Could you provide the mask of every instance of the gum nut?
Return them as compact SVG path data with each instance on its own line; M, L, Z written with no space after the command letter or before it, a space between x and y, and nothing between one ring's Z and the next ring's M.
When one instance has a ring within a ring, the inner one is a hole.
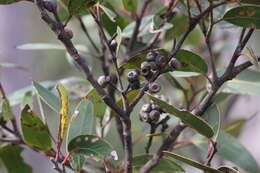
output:
M157 122L159 120L160 116L160 112L156 110L152 110L149 114L149 118L150 118L152 122Z
M160 108L157 104L152 103L151 105L151 109L154 110L158 110L159 112Z
M101 87L105 87L107 83L106 76L103 75L99 77L97 81Z
M138 80L136 80L132 82L131 85L131 89L135 90L136 89L140 89L140 81Z
M156 52L152 51L150 52L146 55L146 60L149 61L155 61L157 54Z
M141 109L141 111L146 112L150 112L152 109L151 104L147 103L149 104L144 104Z
M157 56L156 61L157 66L158 65L162 65L166 63L167 61L167 57L161 54Z
M73 34L72 30L68 29L65 29L65 31L69 39L72 39L73 38Z
M175 59L171 59L170 63L169 61L169 66L173 68L174 69L179 69L181 66L181 64L178 60L174 58Z
M145 76L149 75L149 74L151 71L151 66L149 62L143 62L141 65L141 75Z
M44 8L48 10L50 12L56 12L57 10L57 4L55 2L51 1L44 1Z
M149 85L149 92L154 93L158 93L159 92L161 88L159 84L155 82L151 83Z
M151 70L156 71L158 70L159 66L154 62L150 62Z
M133 81L137 80L138 75L136 71L130 71L129 73L128 71L127 77L129 82L133 82Z
M117 48L117 44L116 40L112 40L110 46L113 52L114 51L115 52Z
M148 113L146 112L140 111L139 116L140 120L144 122L147 122L148 120Z

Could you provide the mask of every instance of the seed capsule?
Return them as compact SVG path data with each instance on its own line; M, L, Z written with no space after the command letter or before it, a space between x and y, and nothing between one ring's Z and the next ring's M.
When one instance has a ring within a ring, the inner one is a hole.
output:
M160 66L165 65L167 62L168 58L165 56L161 54L159 54L156 59L156 64Z
M140 110L139 117L140 121L144 122L148 122L149 117L149 113L141 111Z
M100 76L97 81L101 87L105 88L109 82L110 81L110 77L108 76L106 76L102 75L104 76Z
M57 4L55 2L51 1L46 0L48 1L44 1L44 8L50 12L52 12L52 13L57 11Z
M130 71L129 73L128 71L127 78L129 82L133 82L137 80L138 80L138 75L136 71Z
M72 39L73 38L73 34L72 30L68 29L65 29L65 31L69 39Z
M149 61L155 61L156 58L159 53L158 51L153 51L149 52L146 56L146 60Z
M145 77L147 77L151 72L151 66L149 62L143 62L141 65L141 75Z
M151 105L152 107L152 105L148 103L149 104L144 104L141 109L141 111L146 112L150 112L152 109Z
M149 86L149 92L154 94L159 92L161 88L161 87L158 83L154 82L152 83L150 83Z
M138 80L136 80L130 83L130 87L132 90L139 89L140 89L140 81Z
M160 118L160 112L156 110L152 110L149 114L149 117L150 123L156 123Z
M116 52L117 47L117 43L116 40L112 40L110 44L111 50L114 52Z
M171 59L171 61L169 63L169 65L172 69L173 67L173 70L179 69L181 66L181 62L180 62L176 59L175 58Z

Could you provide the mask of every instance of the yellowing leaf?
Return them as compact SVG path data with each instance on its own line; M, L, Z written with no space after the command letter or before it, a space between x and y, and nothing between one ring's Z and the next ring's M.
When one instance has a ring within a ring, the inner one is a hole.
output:
M64 138L65 133L68 123L68 95L66 90L64 86L60 84L56 87L57 89L59 94L60 100L60 119L59 136L58 134L59 142L61 142Z

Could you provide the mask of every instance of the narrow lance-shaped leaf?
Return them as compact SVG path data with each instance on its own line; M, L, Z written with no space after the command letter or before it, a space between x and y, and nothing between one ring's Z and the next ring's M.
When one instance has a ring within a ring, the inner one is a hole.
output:
M222 173L222 172L207 166L200 163L196 161L186 157L184 157L180 155L170 152L165 151L164 154L169 157L177 160L187 164L191 166L207 172L208 173Z
M223 173L238 173L240 172L235 169L230 167L224 166L222 166L217 169Z
M164 157L162 157L159 161L158 165L151 170L151 172L156 173L160 172L161 171L168 171L170 170L175 172L176 171L184 172L183 168L176 163L174 161ZM145 154L143 155L135 156L133 159L133 166L135 169L139 169L140 168L149 161L152 157L152 155L150 154Z
M28 105L26 105L22 110L21 114L20 115L20 124L22 132L23 141L29 146L35 149L42 151L49 151L51 148L51 142L50 135L48 129L48 128L34 112L32 112L32 111Z
M59 131L58 138L60 144L64 138L65 134L68 124L68 95L66 90L64 86L60 84L56 87L57 89L59 94L60 100L60 116Z
M183 123L187 125L198 132L199 133L209 138L213 137L214 133L214 132L211 126L205 121L199 117L187 111L182 111L177 109L171 105L149 94L148 95L149 97L166 112L171 114L181 119Z
M23 150L24 149L20 146L7 145L0 148L0 150L0 170L2 171L1 167L3 166L8 173L32 173L32 168L24 162L23 158L21 157L21 153ZM3 165L1 165L2 164L3 162ZM3 173L5 172L0 172Z

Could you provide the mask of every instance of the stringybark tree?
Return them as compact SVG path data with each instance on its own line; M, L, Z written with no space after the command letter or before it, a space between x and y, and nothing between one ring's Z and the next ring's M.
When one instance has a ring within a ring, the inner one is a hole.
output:
M142 0L26 0L38 9L39 19L48 26L50 30L62 45L46 44L27 44L18 46L19 49L65 49L70 63L86 76L83 78L73 78L69 77L64 81L46 82L38 83L33 81L32 86L18 91L11 96L7 96L4 90L4 83L0 83L1 102L0 127L1 133L0 164L3 170L12 173L29 173L33 170L24 163L20 155L25 145L35 151L45 155L53 164L56 172L65 173L70 169L80 173L90 172L88 168L93 168L91 172L131 173L136 172L146 173L151 172L181 172L185 170L185 164L199 169L203 172L218 173L237 173L243 170L252 173L260 172L260 169L255 160L236 138L244 121L225 123L225 116L220 113L221 103L230 104L236 94L251 94L259 95L259 57L255 55L254 50L246 46L254 31L260 28L260 4L258 0ZM44 112L43 103L60 116L57 132L57 136L51 134ZM80 35L69 28L68 24L73 21L83 32L88 42L87 46L75 44L71 39ZM227 32L237 30L237 42L234 50L225 50L224 46L233 42L223 43ZM117 135L110 137L106 136L110 125L115 120ZM137 121L141 121L146 130L133 134L133 127ZM184 151L192 156L207 156L205 160L196 161L184 156ZM21 111L18 119L12 112L12 106L21 104ZM191 144L206 152L195 153L190 149L184 148L187 144ZM32 109L33 98L37 100L37 105L40 109L40 117ZM119 153L119 149L111 144L111 140L119 141L123 149L123 153ZM20 0L0 0L0 4L6 5L22 1ZM224 165L222 159L233 162L238 168ZM143 150L143 154L134 155L134 145ZM90 63L89 57L99 62L100 68ZM231 57L221 54L222 50L234 52ZM241 64L239 60L242 56L249 58ZM221 58L228 60L224 67L220 62ZM95 30L89 30L92 21L95 25ZM101 76L97 77L96 71L103 72ZM222 162L211 163L214 159ZM213 157L218 154L221 159ZM100 38L93 38L96 34ZM216 45L222 49L217 50ZM57 92L52 92L53 87ZM76 101L77 105L71 104ZM251 66L255 67L249 70ZM19 169L15 165L19 165Z

